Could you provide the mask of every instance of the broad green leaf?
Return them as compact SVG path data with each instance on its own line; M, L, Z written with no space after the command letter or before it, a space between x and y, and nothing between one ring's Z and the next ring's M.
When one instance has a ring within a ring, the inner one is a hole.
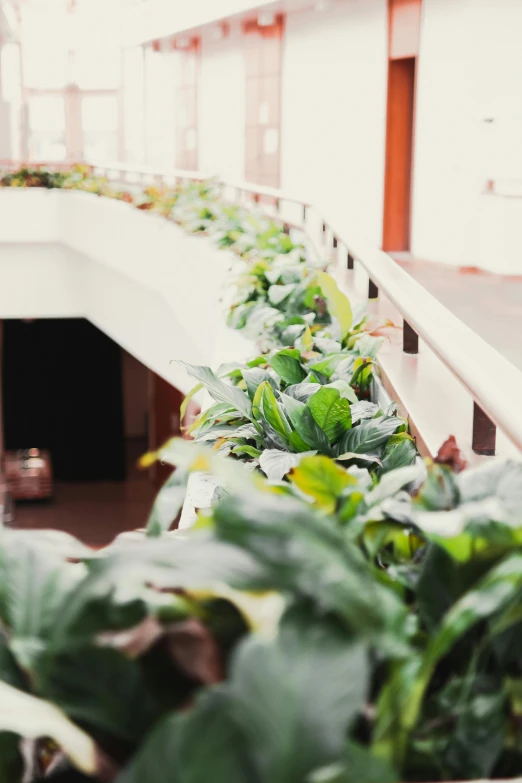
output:
M379 482L372 491L367 494L366 499L367 506L372 506L395 494L404 487L411 483L416 481L419 477L424 475L424 464L417 464L396 469L385 474L381 477Z
M216 424L216 422L225 423L243 418L239 412L228 403L215 403L200 414L188 430L190 434L199 434L203 433Z
M147 737L129 766L117 779L117 783L171 783L175 780L181 783L208 783L210 777L214 783L262 783L255 773L252 760L248 754L242 728L234 713L232 700L226 688L210 688L201 694L192 709L183 713L174 713L164 718Z
M273 783L286 783L290 781L304 781L313 770L338 758L347 733L365 704L369 685L368 652L365 643L353 641L336 620L315 617L302 609L295 609L283 618L281 632L273 643L264 643L252 638L243 644L236 657L232 673L231 690L237 709L237 714L260 778Z
M378 405L374 403L366 401L360 401L351 405L352 425L353 425L364 419L373 419L378 410Z
M391 434L393 434L399 427L403 425L403 421L396 417L384 417L368 420L362 422L345 433L341 439L338 447L340 455L349 452L364 454L372 453L386 442Z
M455 481L458 487L460 502L471 502L485 499L493 495L497 495L499 487L503 477L510 474L514 465L516 473L520 473L518 463L514 463L510 461L495 460L491 461L488 460L481 464L467 469L457 476L455 476Z
M256 423L257 427L261 421L263 416L262 409L262 402L263 392L265 387L265 383L268 383L268 381L264 381L258 386L253 398L252 403L252 415Z
M349 382L351 386L357 387L361 392L369 388L373 377L373 364L371 359L365 358L357 358L354 363L352 376Z
M0 783L21 783L24 779L24 760L20 748L20 737L15 734L4 732L0 732Z
M316 383L303 382L298 384L289 386L286 388L284 393L289 396L300 402L306 403L311 395L323 387L320 384Z
M522 599L522 555L517 553L507 557L488 572L474 589L469 591L456 602L445 616L439 632L431 639L426 654L426 667L432 667L468 629L481 620L504 608L509 604Z
M305 328L305 324L304 322L301 324L293 324L289 325L282 331L280 341L283 345L288 346L293 346L303 333Z
M76 767L85 773L94 776L98 768L101 755L92 739L83 731L70 721L64 713L51 703L34 697L0 681L0 731L11 732L25 738L34 739L49 737L55 741Z
M422 507L431 511L446 510L452 509L458 504L459 498L459 491L456 478L449 467L442 465L433 465L430 469L427 478L416 497L416 502Z
M269 480L276 481L282 480L289 472L299 464L305 455L315 454L315 452L305 452L297 454L293 454L286 451L281 451L274 449L267 449L260 454L259 463L261 468Z
M176 519L183 505L186 494L187 481L188 477L185 471L177 468L160 490L157 496L147 523L147 535L152 536L159 536L163 533L168 531Z
M310 351L313 346L313 337L309 325L307 324L301 338L301 342L303 351Z
M325 272L316 272L316 278L318 283L328 304L328 308L331 316L335 317L339 323L341 336L342 341L348 334L352 325L352 313L350 303L347 297L341 292L333 278Z
M294 290L297 284L293 283L292 284L282 285L272 285L268 290L268 296L269 300L272 304L276 306L282 303L286 299L287 299Z
M480 692L480 678L478 681L463 709L452 732L451 740L445 754L445 761L455 779L485 779L490 777L504 747L506 731L505 723L506 699L504 691L492 688L490 692Z
M268 360L272 367L287 384L298 384L302 382L306 376L306 372L302 369L300 361L300 355L298 349L284 349L270 356Z
M87 646L54 656L46 662L45 677L40 686L42 695L65 712L71 719L88 728L91 733L113 737L128 741L138 741L150 727L157 715L150 689L146 688L138 662L107 646L109 642L101 636L97 639L98 646Z
M258 459L262 453L262 451L251 446L245 445L239 445L232 448L232 453L237 455L242 456L246 455L254 459Z
M79 564L75 567L51 552L42 551L31 539L31 534L20 535L22 531L4 531L0 537L0 615L2 622L9 630L11 650L17 662L23 669L32 670L38 663L45 649L45 640L55 626L69 598L84 575L84 567Z
M451 607L442 620L439 630L431 635L422 657L412 658L399 666L382 691L380 699L380 714L375 733L375 745L379 754L402 761L406 750L406 742L408 735L417 723L426 692L438 662L448 653L455 643L476 624L513 605L522 600L522 554L511 554L489 571L479 582L474 589L468 591Z
M353 363L354 359L344 351L339 351L330 354L317 361L314 361L309 364L309 369L319 373L329 379L334 375L341 362L348 362Z
M323 432L324 432L330 443L337 441L351 426L351 419L350 406L348 400L341 397L339 391L334 388L323 387L308 399L307 405L314 419Z
M180 422L183 422L184 417L187 411L188 406L191 400L197 393L203 389L203 383L198 383L187 395L184 399L180 407Z
M261 385L262 391L261 401L263 417L274 430L286 441L291 433L291 429L283 410L279 405L270 384L265 383Z
M336 460L341 462L356 461L366 463L370 466L373 465L382 465L380 459L374 455L368 454L359 454L355 452L347 452L335 457Z
M417 459L417 450L412 438L404 432L399 434L391 436L386 445L382 460L382 467L385 472L411 465Z
M511 460L483 464L475 468L471 468L462 472L456 478L461 503L472 501L485 500L489 497L493 496L497 499L502 508L496 520L504 522L514 527L522 526L520 511L522 507L522 464Z
M420 615L423 621L431 632L438 627L443 617L465 590L464 576L457 562L447 553L445 549L435 543L430 543L427 548L417 586L417 597Z
M268 371L258 367L255 368L245 369L241 372L246 383L248 395L251 400L253 400L257 390L263 382L268 382L275 389L277 384Z
M347 542L341 527L333 526L329 518L312 510L300 501L279 495L252 492L241 497L228 495L213 509L217 533L221 539L242 548L262 564L270 575L270 588L292 595L305 597L319 606L322 612L331 609L353 628L357 628L361 636L379 634L387 627L401 628L404 621L404 607L392 590L377 581L359 550Z
M281 393L280 398L284 405L285 411L293 427L309 448L314 449L322 453L329 454L331 451L330 444L326 435L316 422L309 408L303 403L285 394Z
M310 783L360 783L398 783L402 778L385 762L371 753L369 749L354 742L348 742L345 747L340 761L330 766L320 769L310 777Z
M247 423L238 427L226 425L215 425L201 434L198 433L194 439L199 443L216 441L223 438L228 440L233 439L249 439L256 438L257 434L257 430L253 424Z
M357 480L340 467L332 460L324 456L310 456L303 459L290 475L290 481L307 495L313 497L319 506L329 513L334 511L342 491L348 486L357 486Z
M338 380L333 381L326 385L325 388L333 388L338 390L342 398L346 398L352 405L358 402L357 396L351 387L346 381L338 379Z
M210 368L202 366L193 366L181 361L178 361L186 370L190 375L202 383L212 397L219 402L225 402L231 404L241 413L248 418L251 418L252 412L251 405L247 395L239 389L219 379Z

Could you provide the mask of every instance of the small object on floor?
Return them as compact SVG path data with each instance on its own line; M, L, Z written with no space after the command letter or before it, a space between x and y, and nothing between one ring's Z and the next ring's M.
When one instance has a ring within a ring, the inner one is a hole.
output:
M14 508L13 499L6 482L4 475L0 473L0 524L10 528L14 523Z
M37 500L51 498L53 493L52 465L50 455L48 451L34 448L5 453L5 469L7 485L14 500Z

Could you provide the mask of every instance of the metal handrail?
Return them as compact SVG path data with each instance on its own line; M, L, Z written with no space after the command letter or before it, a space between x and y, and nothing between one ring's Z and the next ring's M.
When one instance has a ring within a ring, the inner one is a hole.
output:
M403 351L409 354L418 354L420 338L456 378L474 401L472 443L473 450L479 454L490 455L495 453L495 439L497 426L522 452L522 416L513 415L519 408L522 397L522 373L513 365L467 326L415 280L386 253L373 247L346 227L341 227L327 221L314 204L286 195L283 191L248 183L218 180L222 188L232 188L240 196L247 193L257 204L264 198L270 199L277 212L281 213L285 202L301 207L302 221L291 224L301 229L309 237L310 222L313 216L320 227L324 241L330 243L333 250L344 249L346 268L350 270L359 265L367 272L369 280L368 299L376 299L380 289L395 306L404 320ZM119 163L88 163L95 173L102 173L110 179L116 179L119 174L156 177L161 180L192 180L200 182L211 178L202 173L179 170L166 171ZM283 217L281 222L291 225Z

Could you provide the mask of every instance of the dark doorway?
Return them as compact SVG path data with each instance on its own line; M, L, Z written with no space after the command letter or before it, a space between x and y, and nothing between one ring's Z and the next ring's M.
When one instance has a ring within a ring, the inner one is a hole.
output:
M3 371L3 409L5 444L7 450L34 448L48 449L51 455L55 478L59 480L76 481L125 480L126 474L124 432L121 348L85 319L39 319L31 321L5 320L4 326Z
M415 75L416 57L389 60L386 156L383 239L383 249L389 251L410 251L411 190L413 147Z

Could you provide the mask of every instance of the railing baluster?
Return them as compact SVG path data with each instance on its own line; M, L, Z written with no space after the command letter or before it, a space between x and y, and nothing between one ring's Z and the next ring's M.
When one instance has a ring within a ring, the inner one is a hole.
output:
M496 452L496 426L478 404L474 401L473 406L472 444L473 452L481 455L488 456L494 456Z
M403 351L408 354L418 354L419 350L419 338L417 333L410 325L405 319L403 322Z
M368 298L371 299L378 299L379 289L370 277L369 281L368 292Z
M302 209L302 219L303 223L306 223L307 217L307 205L305 204L303 204Z
M333 249L337 249L338 245L338 238L334 235L332 239L332 243Z
M353 270L354 268L354 259L353 255L349 252L347 254L347 269L349 270Z

